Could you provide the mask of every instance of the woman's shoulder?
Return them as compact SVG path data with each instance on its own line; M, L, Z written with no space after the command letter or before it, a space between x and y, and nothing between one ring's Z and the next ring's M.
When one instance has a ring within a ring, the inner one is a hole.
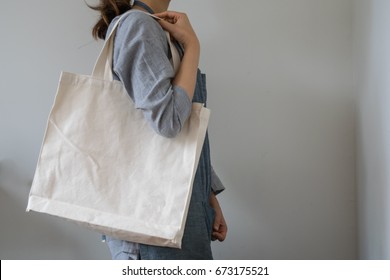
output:
M113 24L121 18L121 22L120 22L118 27L117 34L123 33L127 34L147 36L147 35L154 36L164 35L164 31L158 22L154 18L147 14L141 11L137 10L132 10L121 16L116 17L111 24L111 29Z
M130 60L135 60L146 53L155 54L161 49L167 56L169 52L167 38L165 32L157 21L149 15L143 12L136 10L132 10L121 16L115 18L110 25L108 32L110 32L115 24L120 19L118 26L115 33L114 44L114 63L118 69L122 64L128 64Z
M122 15L123 16L122 20L123 22L136 23L144 23L148 24L155 23L155 21L153 17L146 13L142 11L138 10L130 10L124 14L115 18L115 19L119 19Z

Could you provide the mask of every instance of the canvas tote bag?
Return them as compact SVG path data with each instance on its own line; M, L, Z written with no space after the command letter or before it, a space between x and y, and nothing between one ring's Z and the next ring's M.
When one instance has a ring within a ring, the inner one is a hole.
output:
M153 131L140 110L137 110L121 82L113 80L111 71L114 33L120 20L118 20L107 40L96 63L92 76L62 72L54 104L50 113L28 201L27 211L41 212L70 220L116 238L151 245L180 248L192 190L192 186L207 128L210 112L201 104L193 104L192 112L178 136L172 139L164 138Z

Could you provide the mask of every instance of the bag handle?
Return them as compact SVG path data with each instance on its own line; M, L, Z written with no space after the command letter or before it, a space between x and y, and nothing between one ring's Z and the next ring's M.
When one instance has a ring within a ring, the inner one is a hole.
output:
M131 11L128 11L121 16L114 25L108 37L106 37L103 47L100 53L96 62L92 73L92 77L112 81L113 79L112 71L113 53L113 47L114 35L119 24L123 17L127 15Z
M122 15L117 21L114 25L109 35L106 39L102 49L95 64L92 74L92 77L111 81L113 80L112 70L113 58L113 53L114 37L117 28L120 22L131 10ZM178 71L180 64L180 56L177 49L174 45L170 35L166 30L166 34L172 56L171 62L174 69L175 73ZM158 18L150 13L143 12L155 18Z

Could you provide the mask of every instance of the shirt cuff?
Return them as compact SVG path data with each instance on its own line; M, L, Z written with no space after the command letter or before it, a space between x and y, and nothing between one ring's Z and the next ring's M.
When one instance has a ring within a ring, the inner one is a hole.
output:
M213 168L213 166L211 166L211 188L212 190L216 195L220 193L225 190L225 188L223 184L218 176L215 172Z
M175 108L178 112L179 118L181 121L181 125L183 125L186 120L187 120L191 113L192 107L192 103L188 95L184 89L179 86L173 86L173 91L175 95Z

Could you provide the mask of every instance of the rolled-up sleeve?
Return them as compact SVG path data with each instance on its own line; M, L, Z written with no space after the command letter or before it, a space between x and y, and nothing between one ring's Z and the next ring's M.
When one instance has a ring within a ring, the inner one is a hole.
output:
M223 184L218 176L215 171L212 165L211 167L211 187L212 191L216 194L218 194L225 190L225 188Z
M133 12L123 19L118 28L116 35L114 46L114 50L113 69L115 78L120 80L123 84L134 103L136 108L142 110L145 117L156 132L162 136L171 138L176 136L180 131L191 113L192 103L184 89L178 86L173 86L171 81L175 78L175 73L172 65L169 59L169 50L166 36L160 25L151 17L141 12Z

